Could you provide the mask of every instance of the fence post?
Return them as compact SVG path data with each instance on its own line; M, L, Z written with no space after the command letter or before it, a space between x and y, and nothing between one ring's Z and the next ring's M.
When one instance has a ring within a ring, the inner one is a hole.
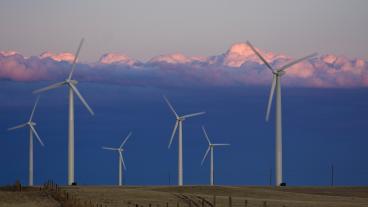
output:
M213 195L213 207L216 207L216 195Z
M229 207L232 207L232 198L230 194L229 199Z
M264 201L263 203L263 207L267 207L267 201Z
M177 202L177 207L179 207L179 202Z
M166 203L166 207L169 207L169 203L167 201Z
M245 203L245 207L249 206L248 205L248 200L245 200L244 205Z
M202 207L206 206L205 205L205 201L203 197L202 199Z

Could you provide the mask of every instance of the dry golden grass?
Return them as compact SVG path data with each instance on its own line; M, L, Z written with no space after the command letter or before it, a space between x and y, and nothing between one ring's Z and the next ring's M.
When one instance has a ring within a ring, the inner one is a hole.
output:
M47 196L47 194L43 192L39 191L39 189L35 188L26 188L21 192L16 192L5 190L0 189L0 207L59 207L60 205L58 202L51 198Z
M213 195L216 195L216 207L225 207L229 206L229 197L231 194L233 207L245 207L246 203L248 207L263 206L266 200L267 206L274 207L290 206L297 207L348 207L368 206L368 187L281 187L253 187L219 186L212 187L206 186L196 186L174 187L163 186L147 187L136 187L132 186L128 187L98 186L75 186L71 187L63 187L63 189L82 200L91 201L95 203L99 203L109 206L129 206L134 207L136 203L140 206L149 207L149 203L153 207L165 207L168 205L172 207L176 207L179 202L179 207L190 207L186 199L182 199L182 195L197 203L190 205L193 207L202 206L202 198L213 204ZM204 207L210 207L206 202Z

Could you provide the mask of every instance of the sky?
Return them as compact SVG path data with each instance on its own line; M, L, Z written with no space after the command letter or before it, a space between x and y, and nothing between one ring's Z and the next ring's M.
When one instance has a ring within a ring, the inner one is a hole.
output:
M162 98L163 93L167 96L179 114L185 114L202 111L206 111L205 116L188 119L183 124L184 183L188 185L209 184L209 159L200 167L207 145L200 126L205 126L212 141L219 143L231 143L229 147L215 149L215 183L222 185L269 185L269 172L274 169L274 107L268 124L264 119L269 87L218 87L191 89L182 88L170 89L159 89L155 87L129 87L117 85L89 83L80 83L78 88L96 113L93 118L82 105L80 101L76 99L76 129L75 133L76 149L76 181L83 185L104 184L115 185L118 180L118 154L109 151L101 150L102 146L117 147L131 130L133 134L126 144L124 153L127 169L124 173L126 185L175 185L177 176L177 136L175 138L171 149L166 148L176 119ZM288 185L330 185L330 164L335 166L335 185L368 185L368 164L366 131L368 98L366 89L314 89L285 87L283 90L284 178ZM8 184L18 179L27 184L28 154L28 130L24 129L9 132L5 129L27 120L36 97L31 94L32 90L49 84L49 82L31 83L18 83L9 82L1 84L1 91L12 91L12 94L1 93L0 124L4 126L0 133L2 149L0 159L2 166L0 184ZM60 184L65 184L67 175L67 89L61 88L42 95L35 116L36 128L45 144L45 148L35 142L35 184L51 179Z
M318 55L293 66L282 76L284 165L284 178L287 185L330 185L330 167L334 164L336 185L368 185L367 126L368 83L367 28L363 26L368 18L366 1L315 0L303 1L280 0L275 3L268 1L71 1L13 1L0 2L0 100L0 185L12 184L17 178L26 185L28 164L28 133L26 129L6 131L10 127L27 121L36 97L31 91L65 79L69 74L74 53L82 36L85 40L73 78L79 81L77 86L96 114L92 117L77 98L75 102L76 132L76 182L83 185L104 184L117 184L118 168L118 155L111 152L102 150L102 146L118 146L131 130L133 135L126 145L125 158L128 170L124 174L124 183L131 185L167 185L176 183L177 167L177 137L171 149L166 148L176 119L161 96L166 95L180 114L205 111L206 115L186 120L184 124L184 184L209 184L209 160L199 165L207 147L201 129L202 125L206 126L210 138L217 142L231 143L230 147L215 149L215 183L222 185L268 185L274 168L274 107L268 124L264 119L272 74L245 42L250 40L273 68L277 69L296 58L318 51ZM67 172L67 92L65 88L42 93L34 120L45 147L35 143L35 184L51 179L60 184L66 184Z
M358 0L347 1L341 0L309 0L281 0L274 2L263 0L234 0L230 1L222 0L185 1L171 0L144 1L140 0L108 0L104 1L90 0L72 0L58 1L36 0L28 1L14 0L0 2L0 24L1 28L0 50L15 50L27 56L38 55L45 51L60 52L73 52L81 37L86 37L85 51L80 57L82 61L93 62L98 60L101 55L107 52L116 52L126 54L134 58L145 61L157 55L179 52L188 55L201 55L206 56L215 55L229 48L232 44L249 40L254 41L260 48L286 54L290 56L297 56L316 51L322 54L328 53L347 56L353 58L368 59L367 27L363 26L367 23L368 15L365 9L368 5L368 1Z

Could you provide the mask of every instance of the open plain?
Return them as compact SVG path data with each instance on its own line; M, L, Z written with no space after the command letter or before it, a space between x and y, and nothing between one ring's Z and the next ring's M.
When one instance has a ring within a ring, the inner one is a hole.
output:
M220 207L254 207L258 206L281 207L285 206L302 207L348 207L368 206L368 187L276 187L240 186L186 186L182 187L166 186L125 186L121 187L109 186L69 186L60 188L60 192L67 192L69 197L76 199L83 204L98 204L104 206L119 207L117 206L144 207L178 207L213 207L214 205ZM27 189L20 192L13 192L4 190L0 190L0 207L7 206L13 207L18 206L62 206L62 204L44 191L40 191L37 187Z

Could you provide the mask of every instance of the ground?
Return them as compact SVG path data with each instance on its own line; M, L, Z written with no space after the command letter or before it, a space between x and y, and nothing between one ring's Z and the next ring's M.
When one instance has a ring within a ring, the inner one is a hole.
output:
M44 192L42 192L37 188L24 188L23 187L22 192L18 192L11 190L7 188L0 188L0 207L57 207L61 206L58 202Z
M213 187L205 186L187 186L183 187L165 186L128 186L124 187L110 186L65 186L60 188L60 192L68 192L69 196L77 199L83 203L92 203L110 207L126 206L135 207L166 207L201 207L213 207L214 195L216 196L216 206L220 207L224 206L228 207L231 203L232 207L254 207L259 206L280 207L284 206L301 207L353 207L364 206L368 207L368 187L271 187L217 186ZM5 206L15 207L16 206L59 206L58 202L44 192L39 191L39 187L32 190L28 189L23 192L13 192L0 190L0 207Z

